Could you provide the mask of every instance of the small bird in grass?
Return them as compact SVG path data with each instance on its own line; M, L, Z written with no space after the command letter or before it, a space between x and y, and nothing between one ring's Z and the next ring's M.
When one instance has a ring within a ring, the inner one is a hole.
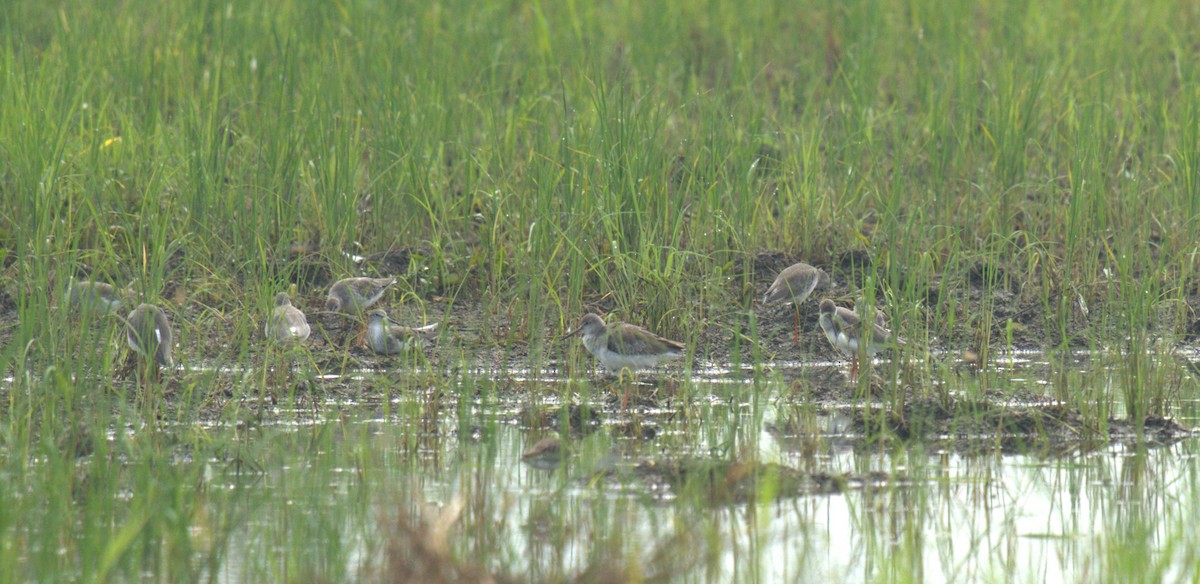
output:
M396 281L395 277L374 279L376 278L357 277L340 280L332 285L327 296L326 309L330 311L349 313L360 313L368 308L380 299L388 287Z
M792 302L794 308L795 320L793 343L799 343L799 305L818 288L827 288L831 286L831 281L827 273L820 269L803 262L799 262L781 271L763 297L763 303L768 305L787 300Z
M522 454L521 460L532 467L544 470L551 470L557 467L562 461L567 452L559 438L548 437L540 440Z
M127 295L127 291L118 291L111 285L103 282L79 281L71 284L68 296L70 306L75 309L103 314L111 313L119 307L123 300L122 296Z
M424 348L429 346L436 340L438 322L418 328L414 328L391 324L384 310L376 309L368 313L367 345L375 352L382 354L396 354L415 347Z
M623 323L606 324L600 316L590 313L583 316L578 327L564 336L564 338L582 333L582 341L585 347L599 362L604 369L615 373L625 369L635 370L656 367L660 361L676 358L682 355L685 349L683 344L659 336L639 326Z
M126 336L128 345L137 353L161 366L170 367L174 366L172 355L174 342L172 329L164 312L155 305L142 303L131 312L126 319Z
M279 292L275 298L275 307L265 326L264 332L266 336L280 342L287 342L292 341L299 342L308 338L311 330L304 313L299 309L292 305L289 295L285 292Z
M859 349L863 339L863 322L857 313L849 309L836 306L830 299L823 299L820 304L819 324L832 346L852 359L851 380L856 379L857 375ZM881 350L893 344L889 331L878 322L874 322L869 340L865 344L864 349L868 357L872 357Z

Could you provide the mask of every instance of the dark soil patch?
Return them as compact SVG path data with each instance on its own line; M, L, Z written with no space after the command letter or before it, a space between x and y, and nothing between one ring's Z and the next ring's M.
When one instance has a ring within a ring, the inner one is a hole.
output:
M366 258L366 263L371 266L373 270L380 274L393 274L402 275L408 273L412 258L412 251L408 248L402 248L371 255Z
M1188 326L1185 332L1184 340L1187 342L1194 343L1200 340L1200 320L1193 320Z
M1140 429L1132 421L1121 419L1092 419L1073 409L1054 403L1031 405L1007 405L983 399L944 401L929 399L908 401L900 410L874 405L853 409L849 414L849 423L839 437L853 441L888 441L919 442L935 448L950 448L961 452L1000 451L1008 453L1062 454L1075 451L1093 451L1115 443L1127 443L1151 446L1166 446L1196 435L1169 418L1149 417ZM798 420L786 420L772 428L776 433L793 438L815 438L821 435Z
M288 273L290 282L306 289L327 289L333 282L332 271L324 257L318 254L304 254L293 259L290 263L292 268Z

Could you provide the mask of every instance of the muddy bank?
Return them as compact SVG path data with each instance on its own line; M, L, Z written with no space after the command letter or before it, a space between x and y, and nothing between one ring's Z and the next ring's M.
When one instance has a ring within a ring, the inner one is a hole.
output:
M1079 299L1048 307L1041 301L1040 282L1022 281L1002 267L982 262L968 270L965 280L947 283L936 276L921 276L921 282L908 282L904 273L897 284L925 291L919 305L902 310L878 298L878 305L901 335L918 332L929 337L910 339L909 353L937 350L988 368L985 360L1000 350L1108 346L1119 331L1102 331L1100 316ZM429 355L429 362L449 367L461 364L499 371L510 368L541 367L566 357L578 343L558 338L580 315L548 314L540 330L531 330L523 317L513 321L512 304L490 295L487 286L471 284L470 274L426 278L411 272L417 250L404 248L360 258L359 267L363 274L395 274L412 279L421 296L393 291L380 304L395 321L413 326L440 321L441 341ZM795 310L788 304L762 306L761 295L780 271L801 258L781 252L759 252L736 264L724 290L714 292L731 311L706 310L704 319L691 342L697 362L719 365L760 356L767 360L825 361L842 359L818 331L818 296L832 298L843 306L854 306L866 278L876 276L872 257L862 252L804 259L829 272L835 287L816 294ZM265 315L248 314L243 300L218 297L210 287L169 280L161 296L180 336L179 357L197 363L238 359L229 340L244 337L247 318L258 333ZM298 291L292 302L307 313L314 332L307 346L318 363L342 362L341 367L373 366L383 361L362 349L359 324L324 311L325 294L335 271L324 256L301 249L278 259ZM1191 300L1189 310L1164 310L1154 322L1155 333L1169 340L1175 331L1181 343L1200 336L1200 318L1185 323L1180 315L1200 311L1200 298ZM0 344L9 343L20 321L14 294L33 294L13 280L0 289ZM613 306L613 297L602 290L583 297L588 309L637 313L637 306ZM953 327L929 320L933 311L954 311ZM263 342L259 333L249 339L252 353ZM792 343L797 312L800 324L799 343ZM737 271L745 265L752 274Z
M777 375L792 385L783 397L828 406L870 402L883 393L880 375L899 375L907 403L948 389L924 387L918 369L950 372L937 383L953 386L995 364L984 363L978 343L979 306L990 306L991 340L1004 339L1005 348L1062 347L1061 339L1045 338L1043 325L1051 316L1040 301L998 267L981 264L956 286L943 286L939 279L928 282L927 302L902 314L889 314L897 331L936 331L939 327L910 319L928 319L928 306L942 306L952 294L962 316L954 326L954 346L938 337L908 339L907 345L876 368L867 393L846 378L846 360L831 347L817 327L817 301L810 299L795 310L787 304L763 307L759 298L778 272L799 259L781 252L763 252L740 264L752 268L752 286L729 285L730 302L752 310L758 333L749 329L748 312L734 310L716 314L689 340L694 346L692 368L730 366L731 360L760 355L765 362L730 374L736 376ZM440 322L440 340L427 352L382 357L364 347L361 322L324 311L325 294L334 272L320 255L300 251L288 260L301 267L290 271L298 290L293 302L308 314L313 336L286 361L307 374L268 378L276 396L296 393L315 403L323 397L359 399L377 398L378 384L330 378L368 371L402 377L412 370L430 371L429 386L472 375L501 380L546 374L557 379L593 376L594 362L575 339L559 338L577 315L550 315L541 330L530 330L526 323L514 321L511 306L488 296L486 289L470 285L468 276L426 287L433 291L422 298L409 293L388 294L381 303L395 321L411 325ZM180 339L177 356L185 368L165 373L168 401L196 384L196 368L233 367L250 371L282 364L261 336L260 315L247 314L243 304L192 291L181 282L172 282L168 308ZM813 262L830 272L836 286L823 295L852 305L866 274L875 273L869 256L859 253ZM672 397L687 368L678 364L640 377L657 382L655 391L606 395L610 406L656 408L677 406ZM406 273L411 270L413 251L405 249L363 258L362 267L366 273ZM19 323L16 283L0 291L0 344L11 342ZM214 387L203 390L216 398L242 396L247 376L205 374ZM912 421L923 419L919 411L903 411L896 426L880 425L898 437L925 435ZM1066 330L1073 344L1087 344L1095 329L1083 313ZM996 403L1043 400L1044 394L1022 389L1022 394L983 392ZM135 391L135 377L126 371L118 383ZM585 297L598 306L612 303L611 295ZM801 323L799 341L792 343L795 312ZM1179 323L1165 322L1161 326L1188 329ZM809 367L818 362L833 363L835 367ZM516 400L524 399L516 382ZM737 283L742 273L728 280ZM995 426L980 431L995 433Z

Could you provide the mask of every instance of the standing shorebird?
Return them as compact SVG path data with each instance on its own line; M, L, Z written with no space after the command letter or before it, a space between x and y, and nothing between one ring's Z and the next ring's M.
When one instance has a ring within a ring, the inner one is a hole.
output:
M799 262L781 271L763 297L763 303L768 305L787 300L792 301L795 318L793 344L797 344L799 340L799 305L818 288L828 288L831 284L830 279L827 273L820 269L803 262Z
M393 277L376 279L363 277L347 278L334 283L329 290L326 303L326 309L330 311L348 313L360 313L368 308L380 299L388 287L397 280Z
M279 292L275 298L275 307L264 328L264 332L267 337L279 342L301 342L309 337L311 330L304 312L292 305L289 295L285 292Z
M174 364L172 356L174 339L170 324L164 312L155 305L142 303L131 312L126 319L126 336L128 345L137 353L147 359L151 359L159 365L172 368Z
M414 328L391 324L384 310L376 309L368 313L367 345L375 352L381 354L396 354L415 347L424 348L430 346L436 339L438 322L418 328Z
M68 295L70 307L83 311L101 314L108 314L113 312L119 307L123 300L122 296L128 295L128 291L118 291L111 285L103 282L79 281L71 284Z
M623 323L606 324L600 316L590 313L582 317L578 328L566 334L563 338L582 333L582 341L585 347L599 362L604 369L615 373L625 369L635 370L656 367L660 361L676 358L682 355L685 348L683 344L659 336L639 326Z
M838 307L830 299L823 299L820 304L819 324L832 346L852 359L851 380L856 380L860 345L869 359L891 344L889 331L878 322L873 323L870 339L863 344L863 331L864 323L857 313L849 309Z

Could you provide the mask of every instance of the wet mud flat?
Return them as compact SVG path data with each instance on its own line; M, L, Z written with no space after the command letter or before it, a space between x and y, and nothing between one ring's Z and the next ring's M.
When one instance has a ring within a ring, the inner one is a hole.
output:
M977 361L984 369L999 351L1121 347L1123 332L1106 329L1098 307L1090 310L1082 300L1048 307L1039 297L1042 274L1016 274L1011 267L980 260L962 281L946 282L933 275L906 274L891 284L923 291L909 308L888 305L881 292L875 304L891 321L888 326L902 335L910 331L926 331L927 337L910 339L910 352L935 351ZM436 352L444 364L456 359L500 371L508 367L525 368L561 358L571 345L557 338L581 315L565 315L557 323L549 311L539 327L514 318L511 304L497 299L489 289L471 280L471 272L443 274L427 282L424 273L414 273L414 257L428 254L427 250L402 247L356 259L362 274L391 275L410 280L411 290L386 296L379 304L396 321L415 326L439 320L442 339ZM734 263L714 306L694 306L689 309L703 318L688 341L697 360L715 364L752 360L828 361L840 357L819 333L816 295L796 308L786 303L763 307L760 296L781 270L802 259L778 250L744 255ZM230 348L230 340L244 337L245 318L260 332L265 314L250 314L243 298L213 296L204 282L165 281L161 297L168 300L168 313L181 335L179 353L197 363L243 359ZM317 361L331 364L361 342L361 322L323 310L326 292L335 279L333 264L321 254L306 250L289 252L275 260L298 290L293 303L307 313L315 331L307 344ZM829 272L834 285L820 294L844 306L858 303L867 280L878 276L872 255L861 251L804 259ZM1184 306L1165 301L1153 321L1153 336L1194 348L1200 336L1200 295L1193 295ZM9 341L20 322L15 294L50 294L49 290L30 290L15 281L0 287L0 345ZM600 291L584 295L584 311L638 315L640 307L618 305L614 294ZM928 320L936 307L948 307L955 313L952 329ZM257 352L261 334L248 338L250 351ZM800 321L800 342L792 343L794 321Z
M909 396L901 406L887 404L874 395L854 397L860 386L846 380L844 364L808 365L802 373L824 389L819 396L793 391L787 379L754 380L752 370L710 379L672 369L630 380L591 375L563 380L553 368L535 374L516 368L490 382L477 383L449 374L399 368L348 373L336 382L342 386L325 406L307 411L341 420L372 419L377 424L416 434L422 456L439 459L463 457L462 451L490 451L507 436L518 436L519 449L496 455L496 467L523 467L530 491L518 496L530 506L520 528L541 548L558 549L552 541L587 517L556 517L557 501L590 508L597 500L636 500L651 513L678 513L678 507L754 516L755 510L837 506L843 501L887 509L910 497L920 500L944 475L918 464L889 465L885 461L912 458L996 461L1002 467L1077 465L1082 455L1145 457L1148 452L1171 449L1194 434L1171 420L1149 417L1140 429L1116 417L1104 420L1104 435L1086 430L1096 422L1049 399L1033 400L1035 389L1010 391L1008 401L953 396L950 402ZM474 504L457 498L431 495L440 504L414 510L402 504L389 508L385 529L390 570L420 570L425 581L453 581L453 574L470 573L502 581L522 581L522 569L497 569L474 561L471 555L449 553L467 534L451 527L472 520L462 514ZM695 570L713 543L680 531L645 543L645 573ZM370 395L379 376L422 381L388 405ZM627 574L629 557L589 556L590 560L572 570L580 579L608 569ZM716 420L738 420L713 437L699 438ZM1049 366L1031 358L1016 374L1028 376ZM530 455L546 439L559 442L548 457ZM981 480L972 468L954 481ZM419 409L395 413L411 402L423 404ZM901 510L889 520L914 521ZM463 406L476 412L464 426ZM869 465L844 462L856 459L877 461ZM756 408L770 412L756 417Z
M1175 444L1198 435L1170 418L1151 416L1140 426L1121 418L1093 420L1062 404L1021 402L995 403L985 399L944 402L930 399L909 400L898 410L873 404L814 405L797 403L777 404L775 418L765 422L761 428L786 450L800 455L824 451L832 447L865 451L918 446L926 452L954 452L966 456L1017 454L1052 458L1120 448L1158 448ZM524 431L537 435L562 435L563 443L583 439L592 432L607 432L618 441L639 443L638 451L656 451L655 455L638 457L604 465L587 480L602 476L609 480L641 482L647 493L661 494L698 477L710 487L713 500L747 502L766 479L775 482L771 492L780 496L833 494L856 489L893 488L909 483L908 476L883 471L831 473L815 463L793 467L764 459L752 451L700 453L686 449L653 448L654 441L676 423L688 406L672 403L672 399L641 395L630 408L615 394L592 405L524 407L511 419ZM693 397L700 400L723 400L710 395Z
M454 581L464 573L498 582L536 580L521 566L499 568L454 550L481 542L529 537L531 549L560 549L554 541L594 519L579 513L603 500L636 506L639 525L661 524L670 513L720 513L753 515L756 511L861 504L867 508L928 491L939 479L934 471L892 461L906 459L1000 460L998 466L1075 464L1080 454L1168 451L1194 434L1171 419L1149 416L1139 427L1118 416L1082 410L1055 396L1055 377L1108 369L1108 359L1086 353L997 355L990 369L970 364L956 352L907 350L878 359L852 383L846 363L813 331L805 331L799 345L791 346L788 327L779 328L781 350L772 361L736 366L702 352L691 363L620 378L600 373L578 344L549 341L534 353L543 355L541 367L531 368L528 345L473 347L465 332L447 336L430 352L380 358L353 341L355 329L330 327L320 341L283 353L257 347L237 362L192 360L164 374L161 386L148 391L133 373L117 380L110 398L117 409L160 397L157 420L98 433L91 427L56 433L58 448L85 457L101 451L116 459L135 458L121 435L159 435L172 465L208 464L221 476L250 477L269 484L273 465L231 446L269 442L289 434L301 445L320 433L336 435L321 455L300 448L296 468L360 440L354 435L379 435L371 446L390 450L402 469L375 469L375 474L423 475L415 489L378 512L382 574L410 573L421 582ZM628 556L596 554L564 569L580 582L600 573L676 574L703 566L705 558L735 544L677 531L638 543L644 554L632 568ZM228 449L199 454L181 436L201 432L237 436ZM451 308L460 330L491 330L495 323L477 306ZM1188 361L1171 358L1159 363L1181 382L1195 375ZM444 483L476 485L474 499L446 493ZM516 501L523 514L508 524L497 501ZM559 442L547 457L530 454L545 439ZM789 520L802 525L823 525L820 513ZM1104 383L1103 373L1065 387ZM807 531L796 528L791 538L808 540ZM955 480L976 481L973 468ZM487 461L477 468L462 461Z
M1004 354L992 353L992 363L980 362L974 347L950 347L935 339L914 341L891 357L902 365L881 358L864 384L847 380L845 362L816 329L816 302L762 308L755 299L774 274L797 259L777 251L753 256L754 287L741 294L746 311L725 313L696 333L691 367L670 367L622 381L595 374L593 360L575 341L559 339L553 327L533 332L478 299L433 295L420 302L389 303L388 314L408 324L442 321L442 337L432 351L391 357L376 356L363 347L361 323L320 311L331 269L312 255L293 276L312 293L300 295L295 303L312 313L313 339L282 356L252 337L248 352L234 353L227 340L239 334L236 318L214 317L212 307L185 303L174 312L185 336L180 348L185 367L166 373L159 394L164 401L160 415L179 419L182 409L192 410L200 420L220 420L236 409L241 417L269 423L273 406L286 401L316 413L327 407L347 414L391 395L423 402L430 418L453 411L470 397L458 389L465 379L485 380L491 407L514 412L512 422L532 433L550 429L552 419L568 431L563 440L602 429L622 440L653 442L659 432L692 415L698 404L753 399L721 388L752 381L760 395L789 412L764 428L790 440L835 440L851 444L916 443L963 452L981 451L1062 453L1092 450L1114 444L1168 445L1191 436L1192 432L1162 414L1149 416L1140 423L1076 408L1034 384L988 390L972 379L1003 368ZM1040 348L1050 340L1037 334L1045 315L1042 305L1016 287L991 287L992 322L1018 322L1021 326L1008 328L1009 350ZM839 285L829 294L847 298L861 283L871 258L854 254L827 263ZM713 462L685 454L649 461L645 471L665 482ZM832 485L868 484L879 477L825 477L818 474L792 483L820 490ZM17 306L6 293L0 297L0 336L10 337L18 323ZM380 254L373 269L394 273L408 270L408 252ZM979 306L985 279L979 276L953 292L966 304ZM724 464L739 465L735 475L757 476L756 461L723 454ZM139 378L127 372L115 382L127 397L142 395ZM1026 367L1019 375L1050 381L1057 373L1053 366ZM1071 336L1081 345L1093 331L1082 318ZM613 310L612 296L596 296L587 309ZM802 324L799 343L791 343L793 313ZM756 353L767 360L755 365L730 364ZM267 378L266 391L244 389L261 376ZM1195 375L1190 361L1180 359L1181 376ZM747 313L763 327L751 338ZM837 433L821 426L830 419L840 419ZM775 475L790 476L794 469L770 467ZM589 387L588 397L579 397L580 382ZM884 375L897 375L897 382L883 382ZM947 293L931 284L931 294Z
M736 379L740 383L766 373L779 376L780 384L762 384L769 397L810 416L849 415L854 422L842 431L873 439L938 441L962 449L992 445L1007 449L1041 447L1064 450L1101 447L1106 441L1168 443L1192 435L1169 418L1150 416L1141 428L1119 417L1090 418L1034 388L993 390L978 396L956 395L955 391L906 388L899 397L886 390L878 372L889 365L884 359L874 365L877 372L866 386L848 381L843 362L766 364L757 371L749 367L710 377L674 368L645 373L623 381L593 372L585 354L579 371L563 360L551 360L537 373L516 366L519 359L496 354L492 363L465 364L445 351L389 359L374 355L359 346L343 351L313 349L308 360L274 365L273 370L291 370L277 377L279 385L267 395L272 405L289 398L318 410L326 403L340 410L353 409L358 404L379 402L384 386L399 395L416 387L428 388L408 398L424 400L436 411L451 409L465 396L453 388L467 378L485 378L499 410L521 410L513 420L534 429L548 426L544 420L566 419L571 432L583 432L603 422L623 429L635 421L668 425L701 401L730 399L728 395L705 394L703 388L721 387ZM166 374L162 391L166 413L187 387L202 383L207 399L199 417L216 420L234 403L252 404L261 396L241 390L247 374L257 375L253 367L228 371L178 371ZM778 423L776 431L820 437L822 430L791 420ZM1049 363L1026 364L1016 376L1044 378L1051 376ZM569 415L560 414L560 406L531 405L549 398L570 400ZM979 374L969 370L958 378L938 381L939 385L952 386ZM120 381L131 397L140 394L134 376ZM589 387L587 401L577 392L579 382ZM962 371L953 354L939 357ZM1189 361L1180 361L1183 374L1190 374ZM584 376L571 390L567 379ZM494 370L496 359L510 364ZM580 412L586 412L591 422L582 422Z

